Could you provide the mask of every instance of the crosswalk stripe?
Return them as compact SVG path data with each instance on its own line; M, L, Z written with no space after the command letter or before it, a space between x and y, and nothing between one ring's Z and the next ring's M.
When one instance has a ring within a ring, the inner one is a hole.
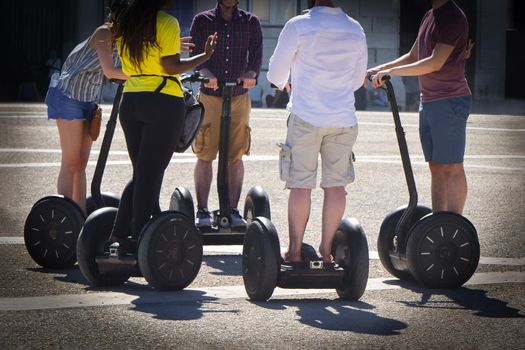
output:
M202 288L189 288L179 292L165 292L136 290L129 293L113 292L90 293L73 295L62 295L8 298L0 298L0 311L24 311L58 309L94 307L117 305L138 305L154 303L195 302L222 299L240 299L247 298L244 286L229 286ZM489 273L476 273L465 285L515 283L525 283L525 272L491 272ZM327 289L286 289L276 288L272 297L289 297L307 295L327 294L330 298L334 298L334 291ZM401 289L398 281L390 278L372 278L368 280L367 291L375 291Z

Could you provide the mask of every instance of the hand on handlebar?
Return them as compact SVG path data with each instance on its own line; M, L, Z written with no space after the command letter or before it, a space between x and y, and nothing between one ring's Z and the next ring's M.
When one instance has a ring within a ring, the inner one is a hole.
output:
M378 88L382 86L385 80L390 79L391 74L391 70L381 70L372 75L369 75L369 79L372 83L373 88L377 89Z
M218 81L216 77L212 76L213 77L208 77L208 82L203 84L205 87L210 88L214 90L216 90L219 88L218 83Z
M243 88L248 89L255 87L257 84L256 73L251 71L247 71L249 72L245 72L239 79L239 81L243 83Z

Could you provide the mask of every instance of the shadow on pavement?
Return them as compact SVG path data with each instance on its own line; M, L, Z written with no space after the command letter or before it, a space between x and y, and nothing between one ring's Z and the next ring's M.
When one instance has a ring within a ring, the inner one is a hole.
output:
M455 289L428 289L421 286L414 282L393 280L384 282L393 285L398 285L415 293L421 294L421 300L416 302L402 301L398 301L410 307L423 308L456 309L460 309L471 310L477 316L493 318L525 318L525 315L521 314L519 310L508 306L508 302L487 296L488 291L480 289L472 289L467 287L463 287ZM430 300L436 296L443 296L449 299L448 301L444 300Z
M299 322L312 327L328 330L341 331L349 331L364 334L383 335L387 336L392 335L399 335L400 331L408 327L407 324L398 320L380 316L369 310L373 310L375 306L361 301L351 302L340 300L304 299L300 300L293 300L273 299L265 303L255 302L252 303L264 308L276 310L283 310L289 307L297 308L296 314L299 316Z
M218 270L209 273L213 275L228 276L239 276L242 274L241 259L241 255L207 255L203 257L203 262L211 268Z
M113 287L97 287L89 286L86 280L80 271L77 264L72 269L55 269L33 268L27 269L35 272L53 274L64 274L59 276L55 276L55 280L70 283L80 284L85 286L85 291L94 292L111 292L120 293L136 297L130 303L135 306L130 310L151 314L155 319L166 320L191 320L200 319L206 313L239 313L238 309L223 308L218 298L206 296L204 291L189 290L175 291L159 291L147 284L139 283L129 280L123 286Z

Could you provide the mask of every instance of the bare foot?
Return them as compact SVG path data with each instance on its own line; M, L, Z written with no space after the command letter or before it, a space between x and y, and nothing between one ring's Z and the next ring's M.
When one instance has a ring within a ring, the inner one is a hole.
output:
M286 262L298 263L302 262L302 259L300 253L298 255L296 254L292 255L289 251L286 251L283 255L283 260Z

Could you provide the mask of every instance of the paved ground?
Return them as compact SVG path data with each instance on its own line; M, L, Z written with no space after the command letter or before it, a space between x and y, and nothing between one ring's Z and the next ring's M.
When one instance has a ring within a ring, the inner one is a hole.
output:
M360 302L341 302L333 291L312 290L308 291L277 290L269 303L248 302L241 281L239 247L208 247L200 273L188 290L180 293L160 293L153 290L140 278L134 278L122 288L98 289L89 287L77 267L70 270L44 270L32 261L22 243L23 222L33 203L41 197L54 192L60 157L56 126L45 119L45 110L42 105L4 104L0 109L0 348L183 348L447 348L524 348L525 324L525 149L525 116L473 114L469 119L466 167L469 183L469 197L465 213L479 232L482 259L476 274L464 288L449 291L424 289L414 284L401 284L384 270L377 259L376 246L377 234L383 218L391 210L406 203L407 195L390 113L384 112L360 112L360 133L356 150L356 182L348 187L347 215L358 218L366 230L371 254L370 276L367 291ZM252 185L262 185L270 196L273 220L279 232L282 246L286 245L286 202L288 193L278 179L277 144L285 138L286 112L275 110L254 110L252 114L253 140L251 154L246 160L244 195ZM102 190L120 193L131 172L121 129L117 129ZM402 114L422 204L430 202L428 172L421 156L417 130L417 114ZM187 153L175 156L167 172L161 195L161 205L166 209L172 190L177 186L186 186L193 192L192 172L195 158ZM313 195L313 210L305 238L316 246L319 239L322 192L316 189ZM91 178L97 153L93 153L87 176ZM211 199L211 207L218 206L215 194Z

